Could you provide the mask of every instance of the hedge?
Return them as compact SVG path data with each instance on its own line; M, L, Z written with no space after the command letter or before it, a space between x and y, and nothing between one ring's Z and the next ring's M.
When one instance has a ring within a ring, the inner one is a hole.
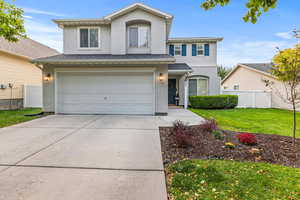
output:
M212 109L224 109L233 108L237 106L238 102L238 96L236 95L217 95L213 96L190 96L189 99L190 106L193 108Z

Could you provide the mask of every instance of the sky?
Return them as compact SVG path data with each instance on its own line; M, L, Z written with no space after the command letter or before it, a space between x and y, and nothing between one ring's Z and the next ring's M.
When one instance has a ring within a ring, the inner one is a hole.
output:
M276 53L277 46L281 49L292 47L297 41L292 36L292 30L296 29L300 29L300 0L279 0L277 7L262 15L256 24L246 23L241 19L246 12L245 4L246 0L232 0L231 4L225 7L218 7L209 11L204 11L199 5L205 0L143 0L139 1L125 0L87 0L83 1L65 0L17 0L13 3L17 6L24 9L25 25L26 30L29 37L62 52L62 31L52 21L52 19L70 18L99 18L104 16L133 3L139 2L168 13L174 16L171 33L170 37L222 37L225 39L218 44L218 64L227 67L233 67L238 63L261 62L270 62L272 58Z

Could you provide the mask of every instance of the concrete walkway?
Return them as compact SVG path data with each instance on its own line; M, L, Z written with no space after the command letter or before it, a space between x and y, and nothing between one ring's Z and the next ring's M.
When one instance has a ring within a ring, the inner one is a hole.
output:
M76 116L54 115L13 126L0 129L0 200L54 200L92 200L96 199L107 200L166 200L167 198L162 160L158 126L170 126L174 120L178 119L193 124L200 124L203 120L189 111L181 110L170 110L169 116L90 116L86 115Z

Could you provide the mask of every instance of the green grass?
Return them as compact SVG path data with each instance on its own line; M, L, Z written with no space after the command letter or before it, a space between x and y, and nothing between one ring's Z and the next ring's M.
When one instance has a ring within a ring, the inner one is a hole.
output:
M218 124L220 128L228 130L237 131L242 131L246 132L259 133L274 134L286 136L292 136L292 132L293 116L292 111L277 109L266 109L244 108L235 108L237 109L217 110L191 109L190 110L203 117L208 119L212 117L216 119ZM297 137L300 137L300 113L297 113L297 121L299 124L297 130Z
M35 119L40 117L37 116L32 117L24 116L24 114L33 114L41 112L41 109L37 108L30 108L26 109L18 110L0 111L0 128L13 125L16 124L34 119Z
M168 175L168 190L171 195L171 200L255 200L300 200L300 169L291 168L275 165L260 163L239 162L231 161L209 160L186 160L174 164L168 167L167 171Z

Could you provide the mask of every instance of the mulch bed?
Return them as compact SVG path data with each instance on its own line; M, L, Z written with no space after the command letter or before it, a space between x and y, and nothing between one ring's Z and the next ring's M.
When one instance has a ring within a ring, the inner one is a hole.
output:
M278 164L291 167L300 168L300 139L296 139L295 147L292 146L293 138L284 136L265 134L255 134L257 138L258 144L251 146L241 144L238 140L236 136L238 133L230 131L223 131L225 138L221 140L216 139L212 133L204 132L197 126L192 126L193 146L182 148L178 147L172 134L174 128L160 128L160 134L164 164L167 165L175 161L186 159L220 159L242 161L261 162L265 162L274 164ZM233 149L225 148L225 142L231 142L237 146ZM259 152L253 150L253 148L258 149Z

